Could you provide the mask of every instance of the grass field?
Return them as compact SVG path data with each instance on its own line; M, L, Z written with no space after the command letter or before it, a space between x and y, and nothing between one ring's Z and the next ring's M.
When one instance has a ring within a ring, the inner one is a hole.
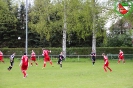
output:
M120 63L121 64L117 64L117 60L110 60L110 67L111 67L113 71L111 72L104 72L103 67L103 60L97 60L95 66L92 66L91 60L86 60L78 62L79 61L74 61L70 62L69 60L63 62L63 67L64 68L60 69L59 65L56 64L56 59L54 62L53 60L54 67L51 67L49 63L47 63L47 65L45 69L42 69L43 64L43 60L40 60L38 61L39 65L37 66L30 66L27 72L28 73L28 77L27 78L23 78L23 75L20 70L19 64L19 60L15 60L14 66L12 70L10 71L6 70L9 65L9 60L5 60L5 64L1 63L0 64L0 88L133 88L133 60L126 60L126 64Z

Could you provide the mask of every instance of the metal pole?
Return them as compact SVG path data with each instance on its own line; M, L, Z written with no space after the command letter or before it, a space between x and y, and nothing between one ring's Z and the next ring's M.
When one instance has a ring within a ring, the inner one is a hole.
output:
M28 26L27 28L28 22L28 15L27 17L28 13L27 15L28 9L28 0L26 0L26 36L25 47L25 51L28 56Z

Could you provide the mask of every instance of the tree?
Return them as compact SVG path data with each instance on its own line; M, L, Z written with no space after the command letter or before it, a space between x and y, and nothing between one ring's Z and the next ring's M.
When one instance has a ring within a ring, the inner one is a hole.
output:
M0 0L0 8L1 6L0 15L1 13L0 17L1 21L0 19L0 27L1 25L0 29L1 33L0 31L1 38L0 36L1 44L0 48L1 47L13 47L16 45L14 44L16 40L15 39L16 35L15 37L16 33L16 24L15 26L16 21L17 21L13 12L13 10L14 10L12 5L11 0L5 0L7 1L3 0Z

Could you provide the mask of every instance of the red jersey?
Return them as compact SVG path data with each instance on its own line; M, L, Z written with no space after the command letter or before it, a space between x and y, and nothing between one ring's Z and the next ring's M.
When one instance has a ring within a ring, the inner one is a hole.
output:
M0 57L3 57L3 53L1 51L0 53Z
M104 60L105 64L108 64L109 63L108 58L107 56L104 56Z
M119 57L123 57L123 52L121 50L119 53Z
M22 61L22 66L28 66L28 57L25 55L23 55L21 59Z
M31 54L31 57L36 57L35 53L33 51Z
M47 50L43 50L43 56L45 57L49 57L49 52L51 51Z

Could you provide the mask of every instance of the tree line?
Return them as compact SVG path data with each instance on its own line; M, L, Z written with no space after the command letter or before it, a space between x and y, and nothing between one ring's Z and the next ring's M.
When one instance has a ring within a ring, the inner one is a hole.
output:
M93 29L93 25L95 25L96 42L96 46L99 47L108 46L132 46L131 40L132 42L131 34L127 34L126 32L120 33L116 32L114 34L114 30L119 30L121 29L126 31L126 30L130 28L124 28L123 24L127 22L132 23L133 21L131 17L122 18L119 23L121 24L116 24L111 27L110 28L110 34L107 34L105 29L104 26L108 17L116 13L111 10L104 15L103 13L103 9L106 9L106 6L103 6L96 1L97 0L91 0L95 2L95 8L91 8L94 6L92 6L93 2L90 0L40 0L34 0L34 4L28 4L28 47L35 47L33 48L40 47L62 47L63 40L64 26L64 21L65 21L67 26L66 33L66 46L69 47L91 47L92 45ZM25 47L25 29L26 11L25 2L20 2L18 6L17 3L11 3L14 1L10 0L0 0L0 31L0 48L6 47L8 48ZM65 11L66 16L66 20L64 20L65 18L64 13ZM20 41L17 37L21 37ZM94 19L95 18L95 22L93 21ZM64 6L65 4L65 8L64 10ZM95 17L94 16L95 13Z

